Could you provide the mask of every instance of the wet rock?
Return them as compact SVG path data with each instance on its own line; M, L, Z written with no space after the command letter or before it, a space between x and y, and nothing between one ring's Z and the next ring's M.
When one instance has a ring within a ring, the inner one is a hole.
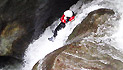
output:
M90 35L91 32L95 32L97 30L98 26L98 24L104 24L107 19L108 21L108 18L111 17L109 16L114 14L114 11L109 9L103 9L105 8L97 10L96 10L89 13L87 17L82 21L82 23L77 26L69 37L68 40L71 40L73 43L73 41L78 40L82 38L85 36ZM79 36L81 35L81 38L80 37L76 37ZM74 40L73 39L74 37Z
M52 67L55 59L59 54L67 48L66 46L61 48L60 48L54 51L46 56L45 57L43 60L43 62L41 63L42 60L40 60L34 65L33 70L39 70L37 69L47 70L51 70Z
M22 61L19 60L19 59L17 59L10 56L0 56L0 69L3 69L4 68L4 70L8 70L8 67L9 69L13 67L14 68L14 67L20 67L22 63ZM5 67L5 68L4 67Z
M19 26L17 22L13 22L15 23L11 23L6 26L2 32L0 38L0 56L8 55L12 55L13 52L11 51L13 50L12 43L24 34L26 33L24 28L20 25Z
M93 43L93 46L91 42L91 44L86 42L87 43L83 42L83 45L81 42L78 42L65 46L69 48L64 51L59 55L57 57L55 60L54 65L52 68L52 70L70 70L68 69L77 70L85 69L98 70L121 70L123 67L122 68L123 62L114 58L110 55L106 53L103 53L99 50L97 49L99 48L96 44L94 45ZM111 48L107 50L113 50L113 52L115 52L118 50ZM119 52L118 52L114 54L119 54ZM105 47L109 47L107 46L102 46ZM85 43L86 45L86 46L84 45ZM104 49L103 47L104 51L106 48ZM81 47L80 45L81 43ZM122 55L121 53L120 55Z
M34 21L32 20L34 17L34 12L36 8L35 6L36 2L33 2L25 0L19 1L21 0L11 0L13 1L9 0L0 0L0 56L11 56L15 58L22 59L24 52L27 47L27 46L31 41L32 39L31 38L33 34L34 30L34 24L32 22ZM30 5L31 3L31 7ZM23 43L22 41L23 39ZM17 43L18 42L20 43ZM18 49L20 50L17 50Z

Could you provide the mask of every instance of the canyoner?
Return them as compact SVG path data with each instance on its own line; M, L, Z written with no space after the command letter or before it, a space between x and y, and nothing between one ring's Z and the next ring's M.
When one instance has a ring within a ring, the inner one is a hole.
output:
M51 31L55 34L50 38L48 38L48 40L53 42L57 35L57 31L62 30L60 29L65 28L66 24L67 23L74 20L75 16L74 12L70 10L66 10L62 16L60 20L61 20L61 23L57 26L55 30L53 30Z

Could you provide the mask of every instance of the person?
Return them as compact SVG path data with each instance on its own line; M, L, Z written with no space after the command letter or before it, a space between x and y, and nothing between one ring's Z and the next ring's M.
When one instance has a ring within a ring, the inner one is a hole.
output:
M61 21L61 22L56 28L53 32L55 34L50 38L48 38L51 42L53 38L54 39L57 35L57 32L63 28L65 28L66 25L64 25L70 21L72 21L75 17L75 16L74 12L70 10L66 10L60 19Z

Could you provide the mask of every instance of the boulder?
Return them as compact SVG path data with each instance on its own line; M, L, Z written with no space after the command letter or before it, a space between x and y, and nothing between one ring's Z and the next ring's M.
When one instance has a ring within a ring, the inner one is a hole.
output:
M45 70L51 70L52 67L55 59L59 54L67 48L68 47L62 47L56 50L51 53L50 53L46 56L45 57L45 58L38 61L34 66L32 70L36 70L40 69ZM43 59L43 63L42 61ZM41 62L42 62L42 63L41 64Z
M123 69L122 64L123 66L123 62L121 60L114 58L112 55L115 55L121 56L122 55L119 51L115 49L110 47L109 49L109 45L103 46L99 46L93 43L86 42L85 44L85 42L81 43L81 40L80 42L76 42L68 45L64 47L68 47L68 48L57 56L55 60L54 64L52 68L52 70L70 70L68 69L75 70L87 69L94 70L121 70ZM109 53L107 53L106 54L107 50ZM110 54L113 54L111 55L109 55L110 52ZM115 52L114 54L112 53ZM102 50L99 50L100 49Z
M68 40L71 40L72 42L80 39L84 37L85 36L92 34L91 33L96 31L98 27L98 24L104 24L105 22L106 21L107 21L110 16L114 14L114 11L109 9L101 8L103 9L100 9L90 12L86 18L82 21L82 23L77 26L76 27L73 31L68 38ZM79 36L80 36L82 37L80 38Z

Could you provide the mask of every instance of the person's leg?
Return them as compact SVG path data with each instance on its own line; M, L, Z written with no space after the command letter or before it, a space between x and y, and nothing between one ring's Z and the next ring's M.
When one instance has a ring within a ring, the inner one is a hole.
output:
M63 23L61 22L56 28L54 32L53 38L54 37L58 36L57 35L57 31L58 31L65 27L65 23Z

